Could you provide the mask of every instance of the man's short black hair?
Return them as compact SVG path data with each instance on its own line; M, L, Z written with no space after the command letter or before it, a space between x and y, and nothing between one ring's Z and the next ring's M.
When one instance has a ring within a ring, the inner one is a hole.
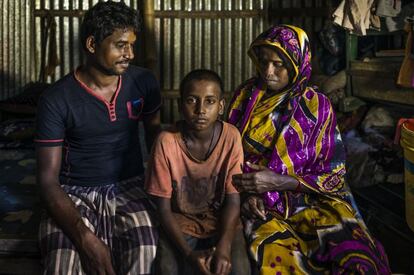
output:
M223 98L224 90L223 82L219 75L214 71L206 69L197 69L188 73L182 80L180 84L180 97L182 97L184 93L184 92L193 81L200 81L202 80L216 82L220 89L220 99Z
M99 2L96 4L85 13L80 29L80 42L85 50L86 44L86 40L89 36L93 36L96 44L100 44L105 38L109 36L117 29L121 29L132 28L135 33L137 33L140 27L140 22L139 11L133 9L129 7L123 2L116 2L109 1L105 2Z

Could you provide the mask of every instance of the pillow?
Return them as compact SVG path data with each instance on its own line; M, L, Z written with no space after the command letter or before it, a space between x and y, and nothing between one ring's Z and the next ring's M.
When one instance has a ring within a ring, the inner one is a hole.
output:
M7 99L0 101L0 110L8 113L27 114L36 114L36 108L39 99L43 91L47 89L51 85L47 83L37 82L31 82L26 85L23 89L22 93L19 94Z

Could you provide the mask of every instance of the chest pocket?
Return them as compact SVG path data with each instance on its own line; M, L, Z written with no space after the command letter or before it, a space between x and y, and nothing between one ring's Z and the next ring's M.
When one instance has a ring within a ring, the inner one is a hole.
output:
M127 107L128 115L129 119L136 120L138 120L139 119L143 109L144 104L144 100L143 98L139 98L139 99L128 101L127 102Z

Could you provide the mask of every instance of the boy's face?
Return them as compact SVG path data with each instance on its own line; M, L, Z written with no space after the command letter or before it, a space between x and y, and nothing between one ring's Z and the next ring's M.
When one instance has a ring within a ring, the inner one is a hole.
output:
M181 108L184 120L185 120L190 128L198 131L210 128L213 126L219 115L223 114L224 108L224 100L220 96L220 88L217 82L205 80L193 80L186 86L181 99Z
M136 40L136 35L132 29L116 29L111 35L107 37L99 44L95 43L92 36L92 41L86 46L91 53L94 61L99 68L105 73L109 75L119 75L125 72L128 67L129 63L134 57L134 44Z

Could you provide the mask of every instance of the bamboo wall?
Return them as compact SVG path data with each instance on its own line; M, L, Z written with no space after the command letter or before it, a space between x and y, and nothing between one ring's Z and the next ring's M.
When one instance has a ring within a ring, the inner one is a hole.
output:
M307 32L311 44L313 45L318 42L316 34L324 26L325 22L329 19L332 12L337 5L333 2L338 2L340 1L326 0L271 0L269 7L269 21L273 24L289 24L301 27Z
M11 0L0 0L0 85L0 100L10 97L20 92L22 87L27 83L34 80L34 57L32 36L31 7L32 9L31 0L21 0L17 1Z
M98 2L98 0L34 0L33 14L34 20L34 31L35 63L36 63L35 72L37 79L41 81L54 82L81 64L83 60L82 51L78 41L81 19L85 11ZM124 0L126 4L136 9L138 5L138 0Z
M232 91L243 80L253 75L254 70L246 54L249 44L266 26L266 0L232 0L228 1L214 0L165 0L147 1L131 0L125 2L134 8L139 8L144 16L145 25L142 35L138 35L138 43L136 63L150 67L159 78L164 98L163 121L170 122L178 119L177 91L180 81L186 73L193 69L200 68L207 68L215 70L223 77L226 91ZM83 56L77 39L82 15L87 9L98 1L66 0L35 0L34 7L34 17L35 75L40 81L54 82L82 63ZM147 30L148 24L152 24L151 33Z
M266 19L267 1L261 0L233 0L227 1L215 0L186 0L176 1L170 0L162 1L158 0L154 2L155 28L155 37L158 56L158 67L156 71L160 78L160 84L165 96L162 112L163 121L172 122L178 119L178 91L180 80L191 70L199 68L205 68L214 70L223 78L225 91L228 99L231 92L244 80L254 75L254 69L246 54L251 41L267 27Z
M196 68L208 68L216 71L223 77L227 96L244 80L255 74L254 69L246 53L249 45L254 38L272 23L287 23L302 26L308 31L312 40L314 32L322 27L324 18L328 15L329 0L125 0L126 3L134 8L139 8L144 16L145 27L138 37L135 63L151 68L159 78L164 98L163 121L172 122L178 118L177 92L180 81L185 74ZM99 1L97 0L24 0L15 1L0 0L3 10L1 21L2 33L0 37L2 45L0 55L2 67L0 98L4 99L18 93L20 87L30 81L46 81L52 83L72 70L82 63L83 56L78 41L79 28L82 16L87 9ZM20 29L21 35L14 35L15 31Z

